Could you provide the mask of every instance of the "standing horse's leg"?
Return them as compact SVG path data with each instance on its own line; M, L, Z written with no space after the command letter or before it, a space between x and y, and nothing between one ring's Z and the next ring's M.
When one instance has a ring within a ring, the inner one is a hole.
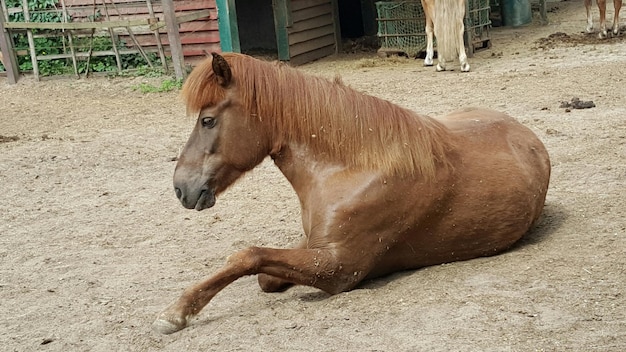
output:
M461 66L461 72L470 72L470 66L467 59L464 42L464 34L465 30L464 25L464 19L465 11L463 10L459 16L456 20L457 21L458 37L457 43L458 45L459 59ZM458 5L460 9L466 9L465 8L465 0L458 0ZM471 41L469 45L472 45Z
M621 9L622 5L622 0L614 0L614 12L613 29L613 33L615 36L619 34L620 29L619 20L619 13Z
M427 41L426 54L424 61L424 66L433 66L434 49L433 44L434 39L433 20L433 15L434 15L432 7L433 5L428 3L427 0L422 0L422 5L425 15L425 29L426 37Z
M591 7L592 5L592 0L584 0L585 8L586 8L587 22L586 32L588 33L592 33L593 31L593 19Z
M198 283L186 289L178 300L163 311L153 325L154 329L165 334L176 332L186 327L190 318L198 314L218 292L237 279L243 276L262 273L297 284L312 286L329 293L334 294L351 289L370 273L364 269L369 268L368 263L358 263L354 260L341 261L341 255L334 250L328 249L274 249L258 247L251 247L236 253L229 258L226 265L208 279Z
M598 35L599 38L602 39L607 38L608 35L606 27L606 0L597 0L597 2L600 14L600 31Z

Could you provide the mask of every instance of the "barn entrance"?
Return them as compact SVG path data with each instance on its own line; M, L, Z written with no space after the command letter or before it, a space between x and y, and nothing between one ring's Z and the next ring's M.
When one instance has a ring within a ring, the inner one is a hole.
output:
M240 51L245 54L257 56L266 56L271 59L277 59L278 55L278 47L276 37L276 32L272 0L235 0L239 37Z
M340 24L341 30L341 35L343 39L352 39L361 37L365 35L364 28L362 11L361 0L342 0L338 2Z
M374 50L378 48L376 13L375 3L374 0L340 0L338 3L338 10L343 50L345 52L353 52L357 50Z

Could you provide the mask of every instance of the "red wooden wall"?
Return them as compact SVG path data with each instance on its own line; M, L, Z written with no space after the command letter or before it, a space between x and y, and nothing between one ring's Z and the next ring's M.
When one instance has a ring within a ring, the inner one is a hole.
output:
M220 52L220 39L217 18L216 0L174 0L175 7L177 16L191 13L195 11L209 9L210 17L182 23L179 28L186 62L192 63L204 57L203 49L208 52L215 51ZM107 10L110 20L125 20L149 18L150 16L146 0L65 0L65 4L74 22L92 21L94 9L98 15L95 21L105 21ZM157 52L157 44L154 32L147 27L132 27L132 31L144 49L151 52ZM160 0L152 0L155 15L161 23L165 23ZM161 43L165 46L166 53L169 57L169 51L167 47L169 43L165 27L159 29ZM131 48L134 44L122 29L119 33L121 39Z

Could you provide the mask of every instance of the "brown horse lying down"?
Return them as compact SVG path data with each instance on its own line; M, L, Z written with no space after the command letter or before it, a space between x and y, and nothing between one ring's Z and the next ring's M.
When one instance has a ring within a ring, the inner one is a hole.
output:
M227 187L269 155L291 184L299 197L305 238L295 249L251 247L233 254L224 266L210 277L186 289L180 298L160 315L153 326L157 331L169 333L182 329L221 289L242 276L257 274L263 291L281 291L294 284L312 286L333 294L353 289L360 281L403 270L496 254L508 248L529 230L542 211L549 181L550 163L546 149L534 133L505 114L485 109L465 109L439 119L430 118L397 106L387 101L357 92L340 82L309 76L282 64L264 62L243 54L214 54L191 73L182 91L189 111L199 118L179 159L174 176L175 191L183 206L190 209L202 210L214 206L216 199Z

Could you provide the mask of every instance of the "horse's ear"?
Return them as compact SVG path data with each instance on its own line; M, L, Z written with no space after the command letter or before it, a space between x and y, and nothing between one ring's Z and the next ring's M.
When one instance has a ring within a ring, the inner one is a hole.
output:
M213 58L212 63L212 68L217 78L218 82L222 87L226 88L230 84L232 79L232 75L230 67L226 60L220 55L214 52L212 54Z

